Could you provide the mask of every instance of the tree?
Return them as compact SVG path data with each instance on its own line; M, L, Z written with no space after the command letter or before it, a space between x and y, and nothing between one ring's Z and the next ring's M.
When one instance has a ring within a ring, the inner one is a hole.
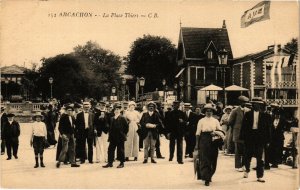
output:
M284 48L286 48L293 51L293 52L297 53L298 51L298 39L296 38L292 38L291 41L286 44L285 44Z
M92 81L90 81L90 87L91 93L97 96L109 95L111 92L111 87L116 86L120 82L120 78L118 72L121 66L121 57L108 50L101 48L96 42L88 41L84 46L79 45L74 48L74 55L78 57L84 58L86 61L86 66L94 72L94 77Z
M142 77L142 76L146 79L145 88L146 91L153 91L157 88L161 88L162 84L162 80L164 77L167 81L168 85L172 85L175 74L177 68L176 59L176 49L174 44L172 44L170 40L164 37L147 35L144 36L135 40L132 45L127 57L127 66L126 73L130 74L136 77Z
M71 94L74 97L83 97L89 95L89 85L93 78L94 74L86 65L84 59L75 56L71 54L63 54L48 58L42 60L42 67L39 69L40 77L38 81L38 85L39 89L43 92L43 95L47 95L48 99L50 96L50 89L49 78L51 77L54 79L53 84L53 94L55 98L63 99L67 94Z

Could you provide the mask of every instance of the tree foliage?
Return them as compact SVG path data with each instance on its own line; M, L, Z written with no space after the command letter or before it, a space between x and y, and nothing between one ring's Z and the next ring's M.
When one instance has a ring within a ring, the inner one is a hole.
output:
M285 45L284 47L290 50L291 50L296 53L297 51L298 53L298 39L296 38L292 38L291 41L286 44Z
M161 88L162 84L162 80L164 77L167 81L168 85L172 85L174 76L177 68L176 59L176 49L174 44L172 44L170 40L164 37L147 35L144 36L135 40L132 45L127 57L127 67L126 72L136 77L142 77L142 76L146 79L145 88L146 91L152 91L157 88Z
M110 51L101 48L97 43L88 41L84 46L79 45L74 48L74 52L67 54L63 54L48 58L42 58L42 65L37 73L39 74L37 85L42 92L43 96L50 97L50 89L49 78L51 77L54 79L52 87L53 87L53 97L63 99L67 96L71 96L73 100L78 100L79 98L90 97L100 99L101 97L110 95L111 87L116 84L119 79L118 71L121 64L121 58Z

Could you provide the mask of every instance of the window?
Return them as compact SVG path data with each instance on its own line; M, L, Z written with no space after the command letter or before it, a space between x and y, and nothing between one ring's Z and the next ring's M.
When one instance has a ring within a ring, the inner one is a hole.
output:
M213 53L210 49L208 52L208 59L213 59Z
M197 67L196 70L196 79L198 80L202 80L202 82L205 78L205 68L203 67Z
M206 91L206 96L209 100L213 100L214 101L218 99L218 91Z

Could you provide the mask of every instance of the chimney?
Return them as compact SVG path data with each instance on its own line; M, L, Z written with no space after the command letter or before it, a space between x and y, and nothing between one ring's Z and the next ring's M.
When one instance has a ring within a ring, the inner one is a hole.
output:
M226 24L224 19L223 22L222 29L226 29Z
M277 47L278 51L282 50L281 49L281 44L278 44Z

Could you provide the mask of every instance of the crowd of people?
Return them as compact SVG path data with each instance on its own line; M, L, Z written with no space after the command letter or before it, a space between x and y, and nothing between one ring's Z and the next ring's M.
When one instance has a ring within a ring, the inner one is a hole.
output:
M284 131L292 131L295 138L291 141L293 159L295 160L296 150L296 138L298 130L298 120L293 117L286 117L282 108L276 104L269 106L260 98L253 98L251 102L246 96L239 96L239 105L233 106L228 105L224 109L221 103L208 103L201 106L197 106L192 110L193 106L189 103L182 104L178 101L174 101L172 107L165 107L159 102L149 102L143 109L139 108L135 102L131 101L125 106L119 103L111 104L101 101L97 102L85 101L65 104L61 106L50 104L41 108L42 112L38 112L33 116L32 133L29 144L34 148L35 162L34 168L45 167L43 160L44 149L52 146L57 148L56 159L56 167L60 168L62 163L74 167L78 167L87 161L93 165L94 146L96 151L96 163L104 163L103 168L113 167L113 162L117 160L121 163L116 168L123 168L128 160L138 161L138 154L142 147L144 152L143 164L147 164L149 157L152 164L156 164L158 159L164 159L160 151L160 138L164 137L169 140L169 162L173 161L176 145L176 160L178 164L184 164L184 158L193 158L198 180L204 180L206 186L209 186L217 167L217 162L219 151L229 156L234 154L235 169L239 172L244 172L243 177L247 178L250 171L251 158L255 157L257 161L256 172L257 182L264 182L264 170L277 167L285 161L284 148ZM20 131L20 125L14 118L14 113L4 113L5 107L1 107L1 156L7 151L8 161L12 158L12 151L14 157L18 159L18 150ZM55 130L58 122L59 136L56 141ZM183 144L184 140L186 145L183 151Z

